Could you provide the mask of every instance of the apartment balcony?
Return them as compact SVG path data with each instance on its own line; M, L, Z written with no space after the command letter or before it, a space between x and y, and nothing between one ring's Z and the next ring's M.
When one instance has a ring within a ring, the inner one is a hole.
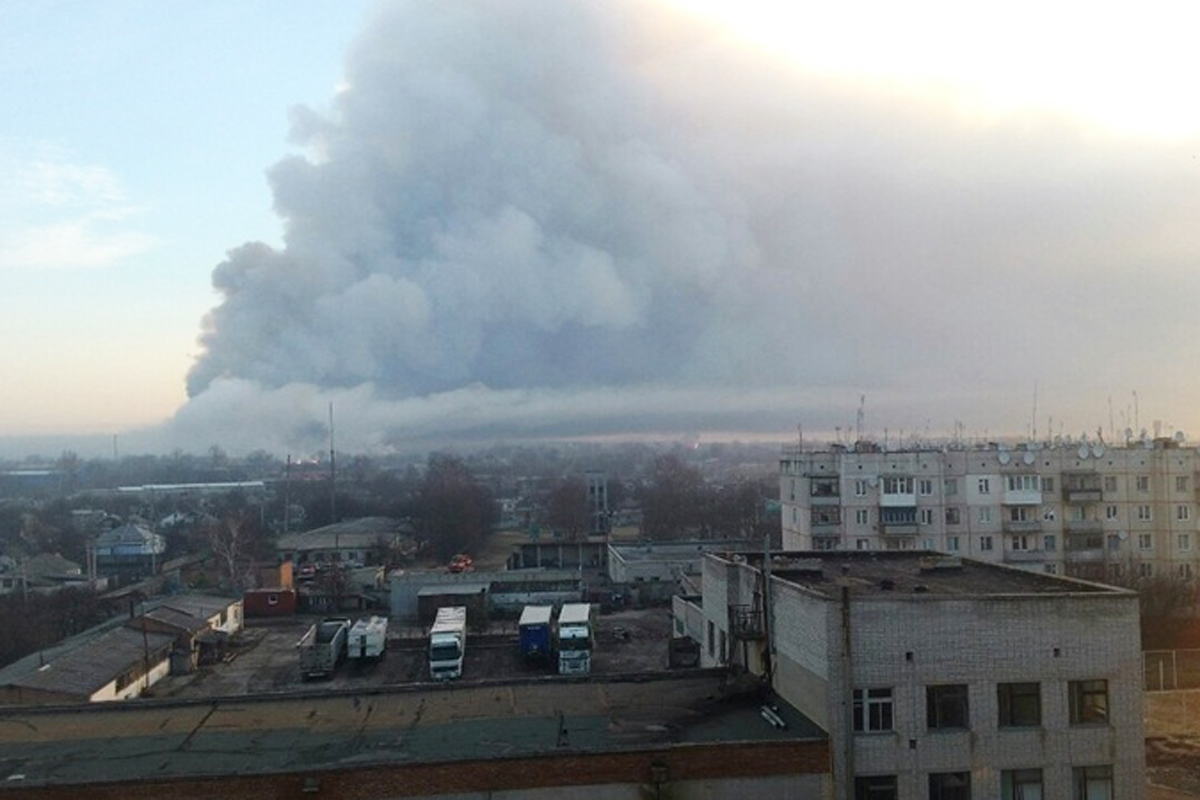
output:
M1013 534L1023 534L1040 533L1044 524L1039 520L1016 521L1010 520L1004 520L1002 523L1002 529L1004 533Z
M808 497L810 506L838 506L841 502L841 497L836 494L813 494Z
M914 521L906 522L881 522L879 526L880 531L883 535L890 536L915 536L918 532L918 524Z
M1093 472L1086 472L1082 473L1069 473L1063 475L1063 499L1067 502L1097 502L1103 499L1102 482L1102 476Z
M1099 520L1074 520L1068 519L1063 522L1065 532L1072 534L1101 534L1104 530L1104 522Z
M1071 503L1079 503L1098 502L1103 499L1103 493L1101 488L1097 487L1091 487L1087 488L1063 488L1063 501Z
M762 610L749 605L730 605L729 609L732 638L746 640L755 640L764 638L765 634Z
M1021 563L1042 562L1046 560L1047 556L1046 551L1038 549L1032 549L1030 550L1006 550L1003 555L1003 561L1006 563Z
M1040 505L1042 502L1042 492L1038 490L1007 490L1006 488L1002 502L1006 505L1031 506Z
M1099 548L1077 549L1069 549L1064 552L1065 560L1069 563L1099 563L1104 561L1106 556L1104 548Z
M890 508L901 508L910 507L914 508L917 504L917 497L915 493L893 493L891 494L881 494L880 499L880 506Z

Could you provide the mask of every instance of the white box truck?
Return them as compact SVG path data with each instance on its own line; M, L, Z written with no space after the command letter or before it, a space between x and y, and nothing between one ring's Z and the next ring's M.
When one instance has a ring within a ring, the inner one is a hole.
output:
M350 630L348 642L348 656L352 663L361 663L382 658L386 649L388 622L387 617L371 616L362 618L356 621Z
M430 674L434 680L447 680L461 677L462 673L467 630L466 625L466 607L445 607L438 609L436 619L430 630L429 641L429 652Z
M593 635L592 606L588 603L565 603L560 610L555 628L555 645L558 655L558 674L586 674L590 672Z

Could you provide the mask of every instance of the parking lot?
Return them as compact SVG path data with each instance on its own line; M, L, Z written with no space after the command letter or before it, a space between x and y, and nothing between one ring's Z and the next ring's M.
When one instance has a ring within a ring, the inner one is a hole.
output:
M284 620L249 621L248 626L236 639L228 661L200 668L190 675L168 677L154 686L147 696L189 698L241 695L268 692L340 689L429 682L425 641L420 628L390 628L386 655L376 663L361 666L345 661L331 679L305 681L301 676L295 644L318 617L297 617ZM665 670L671 622L668 608L654 608L623 611L598 617L592 674L608 675ZM468 635L463 680L518 678L553 674L552 665L525 664L518 650L515 622L494 623L486 633L473 631Z

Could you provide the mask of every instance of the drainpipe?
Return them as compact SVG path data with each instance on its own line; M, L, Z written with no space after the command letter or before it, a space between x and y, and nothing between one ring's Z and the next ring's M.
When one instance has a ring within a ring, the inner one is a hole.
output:
M843 776L843 797L847 800L855 800L855 781L854 736L853 725L854 717L853 694L854 683L852 672L850 595L849 566L843 564L840 591L841 660L843 719L842 724L843 734L841 743L844 767Z

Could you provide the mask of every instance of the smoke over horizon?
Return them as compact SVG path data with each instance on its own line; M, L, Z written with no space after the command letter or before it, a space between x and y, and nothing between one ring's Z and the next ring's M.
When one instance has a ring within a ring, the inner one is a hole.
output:
M1063 376L1062 361L1076 347L1128 355L1124 334L1101 321L1117 313L1144 314L1169 346L1188 337L1150 317L1200 282L1186 265L1198 238L1186 226L1198 203L1171 175L1182 150L1138 151L1049 116L973 123L954 104L889 87L855 86L755 52L706 25L647 3L451 2L382 5L347 56L345 82L326 110L296 108L291 137L298 150L267 173L286 232L281 249L252 241L232 249L212 275L222 300L204 320L199 357L187 377L189 401L164 430L169 439L195 442L216 429L280 447L320 440L327 402L339 403L339 429L367 448L396 448L408 438L484 435L551 436L671 430L791 430L802 417L829 429L851 417L861 391L899 427L968 418L972 425L1021 428L1034 382L1043 375L1043 404L1098 420L1098 397L1129 389L1128 377L1107 365ZM1134 291L1129 259L1185 290L1154 303Z

